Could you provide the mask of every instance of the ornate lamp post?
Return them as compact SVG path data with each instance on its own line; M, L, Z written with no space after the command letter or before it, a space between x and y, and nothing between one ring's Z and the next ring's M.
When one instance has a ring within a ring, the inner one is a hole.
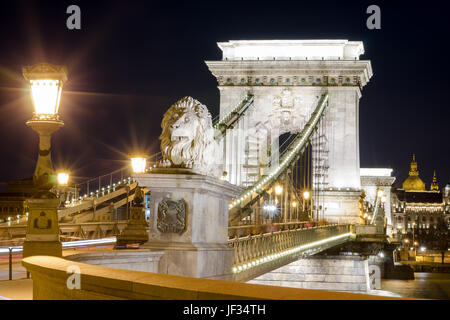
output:
M125 228L117 238L116 249L126 248L130 245L136 245L136 247L148 241L148 235L146 227L148 226L145 217L145 192L137 185L134 196L133 204L130 208L127 200L127 208L128 222ZM131 166L134 174L142 174L146 172L146 162L147 156L142 153L134 153L130 154Z
M30 85L33 104L35 111L33 117L26 124L39 134L39 150L37 163L33 178L35 184L39 189L46 190L50 190L52 185L56 183L51 158L51 134L55 132L64 125L63 121L59 120L58 112L61 98L62 88L67 79L67 71L65 67L61 66L56 66L45 63L42 63L27 67L23 67L23 75Z
M303 210L308 216L309 217L311 216L310 211L309 201L310 197L310 192L307 190L306 189L303 193Z
M65 172L61 172L57 174L57 179L59 187L58 189L63 192L62 197L58 197L61 199L62 198L60 207L61 206L62 208L66 206L65 205L68 199L67 200L68 196L67 189L69 178L69 174Z
M26 124L39 134L39 150L37 162L33 177L36 191L32 198L27 201L29 209L29 216L23 256L42 255L61 256L62 252L61 243L59 237L59 230L57 209L59 204L59 199L50 191L56 182L56 178L51 159L51 135L64 125L58 114L63 84L67 81L67 71L65 67L42 63L27 67L23 67L23 75L31 87L31 93L34 110L34 115Z

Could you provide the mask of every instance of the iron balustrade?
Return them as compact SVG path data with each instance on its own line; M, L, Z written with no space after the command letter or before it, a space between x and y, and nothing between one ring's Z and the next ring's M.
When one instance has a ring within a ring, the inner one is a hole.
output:
M278 254L303 245L313 244L322 240L331 239L334 237L347 234L353 231L352 225L328 225L318 227L294 229L256 235L250 235L243 237L237 237L228 241L229 246L235 249L235 257L234 264L235 266L247 264L274 254Z

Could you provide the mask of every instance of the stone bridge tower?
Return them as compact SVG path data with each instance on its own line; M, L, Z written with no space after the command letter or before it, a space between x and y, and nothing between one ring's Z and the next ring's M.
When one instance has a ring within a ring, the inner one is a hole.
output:
M363 43L358 41L336 40L273 40L271 41L230 41L217 44L223 52L223 61L207 61L208 68L217 79L220 92L220 113L221 119L236 107L247 93L254 94L254 103L222 141L224 165L231 183L242 186L252 185L261 174L278 164L279 151L278 139L281 134L299 132L308 120L309 116L316 106L320 95L327 90L329 94L329 107L323 120L325 129L321 137L314 137L321 143L313 143L313 148L320 148L327 157L318 162L318 167L326 168L319 179L324 201L324 218L330 221L356 222L359 214L358 203L361 188L359 146L359 101L362 89L368 82L373 74L370 61L359 60L360 55L364 54Z

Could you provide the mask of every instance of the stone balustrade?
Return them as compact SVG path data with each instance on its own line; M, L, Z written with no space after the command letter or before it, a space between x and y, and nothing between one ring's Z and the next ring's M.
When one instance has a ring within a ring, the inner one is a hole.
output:
M43 256L34 256L23 259L22 264L31 274L33 281L33 300L63 300L67 299L84 300L106 300L143 299L158 300L162 299L179 300L230 300L251 299L300 300L368 300L395 299L383 297L360 294L334 292L269 286L214 280L193 278L126 270L116 269L79 263L60 258ZM67 271L71 267L79 267L81 288L70 290L67 285L67 281L70 275Z

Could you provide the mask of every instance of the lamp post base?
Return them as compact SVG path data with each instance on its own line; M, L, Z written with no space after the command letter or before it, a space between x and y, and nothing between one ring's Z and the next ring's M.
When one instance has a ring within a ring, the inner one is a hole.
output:
M48 193L55 198L42 199L36 198L27 199L27 205L29 209L27 232L23 248L23 258L35 255L43 256L44 255L60 257L62 256L62 247L59 236L59 229L57 208L59 204L59 201L53 193Z
M40 256L49 256L62 257L62 246L61 242L57 241L25 241L23 247L23 258L39 255Z

